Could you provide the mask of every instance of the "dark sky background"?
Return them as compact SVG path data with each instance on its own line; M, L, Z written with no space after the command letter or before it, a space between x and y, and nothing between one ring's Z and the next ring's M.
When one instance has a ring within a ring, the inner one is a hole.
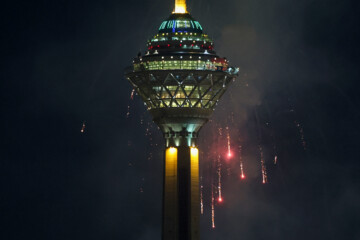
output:
M160 24L171 12L174 2L170 0L96 1L91 0L27 1L3 1L1 9L1 89L0 202L0 239L125 239L144 240L161 239L162 143L160 133L152 123L139 97L129 100L131 88L123 75L123 69L130 64L137 51L145 49L146 40L156 33ZM216 229L210 229L209 186L213 174L209 167L211 160L202 159L202 170L204 178L205 212L201 219L201 239L288 240L339 239L360 240L360 212L359 113L360 7L358 1L312 0L260 0L188 0L188 9L214 40L217 53L230 59L232 65L240 67L240 75L217 108L212 122L202 129L200 146L206 151L206 145L215 137L214 122L224 127L229 116L234 115L234 122L230 127L236 144L242 144L247 181L238 180L236 158L225 163L223 180L224 204L216 206ZM269 184L261 184L258 144L263 147L268 168ZM302 148L299 130L296 126L295 121L303 127L306 150ZM148 126L157 146L152 149L145 131ZM280 161L275 167L272 163L274 145ZM82 121L86 121L85 134L80 133ZM130 117L126 119L127 107L130 103Z

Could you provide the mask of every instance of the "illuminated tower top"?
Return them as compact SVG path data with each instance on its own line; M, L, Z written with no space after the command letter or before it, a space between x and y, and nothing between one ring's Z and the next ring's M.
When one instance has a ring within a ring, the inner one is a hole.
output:
M196 138L201 127L207 122L221 97L226 90L229 84L237 75L238 69L231 66L226 58L218 56L214 50L214 44L212 40L203 30L202 25L187 12L185 0L175 0L175 8L171 15L161 23L157 33L147 41L147 51L142 55L141 53L133 59L133 65L126 70L126 76L144 102L154 121L164 133L167 147L184 145L191 146L196 146Z
M186 6L186 0L175 0L175 8L173 12L174 13L180 13L182 14L187 13Z

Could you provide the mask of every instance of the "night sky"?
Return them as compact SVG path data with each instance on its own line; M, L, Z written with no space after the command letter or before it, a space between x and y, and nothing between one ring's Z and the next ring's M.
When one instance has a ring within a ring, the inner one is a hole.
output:
M156 128L139 97L130 100L131 86L124 77L124 70L140 50L144 52L146 42L170 14L174 4L172 0L128 1L103 0L15 1L3 1L1 9L1 75L0 216L0 239L50 239L55 240L106 239L152 240L161 238L161 205L162 197L163 141L160 131ZM224 203L216 206L216 229L211 229L209 184L214 176L210 160L203 157L201 167L204 179L205 213L201 218L201 239L287 240L360 239L360 153L359 148L360 96L359 92L360 70L360 5L359 1L311 0L235 0L188 0L188 9L214 41L217 54L228 58L233 66L241 67L239 76L226 93L217 108L210 123L205 126L200 134L202 151L216 138L217 126L230 126L234 146L241 144L247 177L245 181L239 180L237 156L224 162L223 187ZM259 145L263 148L268 171L269 184L261 184ZM304 150L297 122L301 127L306 145ZM272 164L275 146L279 164ZM85 133L79 133L84 120L86 124ZM151 133L152 141L145 135L147 127ZM131 113L127 119L128 104Z

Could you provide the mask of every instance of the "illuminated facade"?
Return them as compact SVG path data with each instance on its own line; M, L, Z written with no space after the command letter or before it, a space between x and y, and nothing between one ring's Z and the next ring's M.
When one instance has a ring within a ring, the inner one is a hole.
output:
M133 60L133 65L126 69L126 77L143 100L155 123L159 126L163 133L166 141L164 175L163 210L163 227L162 240L199 240L200 197L199 192L199 154L196 141L200 129L209 119L220 98L226 90L230 82L234 80L237 75L238 69L231 67L226 58L222 58L216 55L212 40L204 33L201 25L187 12L185 0L175 0L175 9L168 19L162 22L157 33L147 44L147 50L143 56L140 55Z

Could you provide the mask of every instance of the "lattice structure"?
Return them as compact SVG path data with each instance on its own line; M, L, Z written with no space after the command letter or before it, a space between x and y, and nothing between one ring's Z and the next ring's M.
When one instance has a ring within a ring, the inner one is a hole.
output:
M168 71L148 71L136 72L128 74L128 78L147 106L148 110L156 108L170 108L174 107L187 108L203 108L214 109L219 99L225 91L229 83L234 77L230 74L222 72L202 71Z

